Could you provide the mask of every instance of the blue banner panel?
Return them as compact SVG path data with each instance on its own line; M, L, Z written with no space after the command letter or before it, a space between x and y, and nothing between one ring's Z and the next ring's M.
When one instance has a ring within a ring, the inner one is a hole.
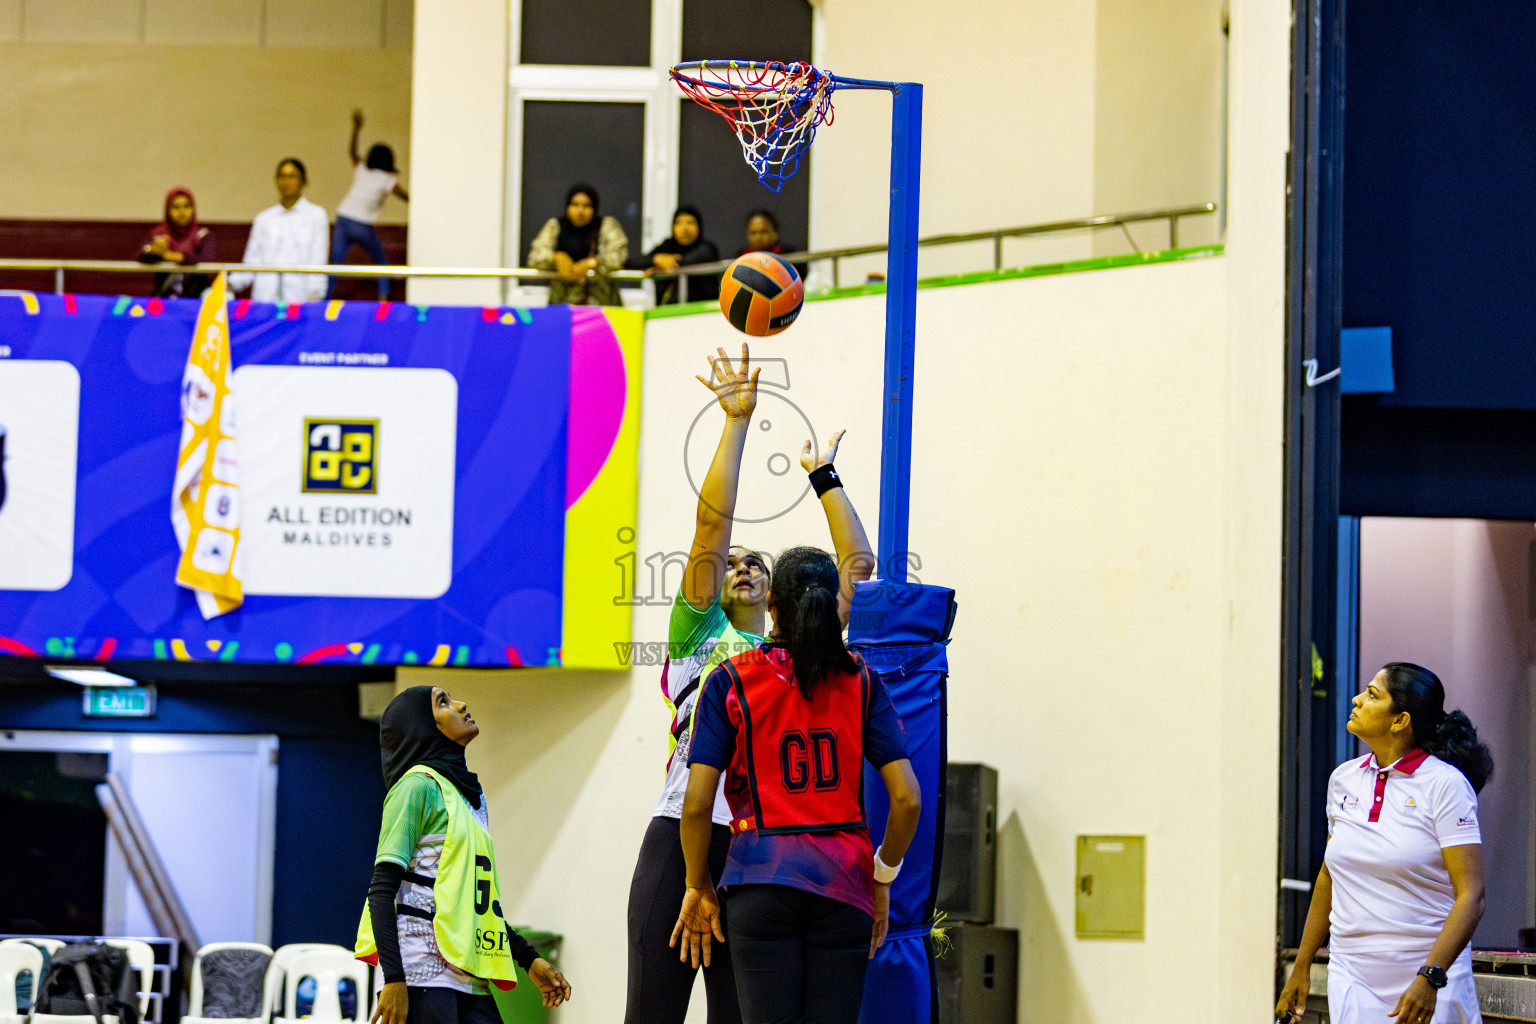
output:
M228 551L191 545L188 561L240 576L245 594L239 608L205 621L192 591L176 583L182 553L170 516L186 409L195 410L209 382L188 365L198 301L0 294L0 652L58 658L481 665L558 664L561 644L571 327L569 308L513 310L333 302L284 307L240 301L227 307L232 370L213 477L228 463L239 485L207 494L207 521L239 538L232 567Z

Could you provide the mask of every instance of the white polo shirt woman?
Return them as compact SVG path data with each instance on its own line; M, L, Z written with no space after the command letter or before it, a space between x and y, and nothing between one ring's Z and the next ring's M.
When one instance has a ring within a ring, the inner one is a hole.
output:
M1385 666L1354 699L1347 727L1372 753L1341 764L1330 776L1327 801L1329 843L1317 878L1295 965L1276 1005L1277 1020L1298 1021L1306 1008L1311 964L1326 938L1329 942L1328 1001L1332 1024L1481 1024L1468 945L1486 907L1476 793L1493 773L1493 756L1463 712L1445 712L1443 686L1433 671L1398 661Z
M1333 884L1329 924L1329 1004L1331 1020L1337 1024L1368 1020L1384 1022L1429 955L1449 916L1455 896L1443 849L1480 843L1476 793L1462 772L1422 749L1416 749L1382 770L1373 754L1341 764L1329 779L1327 818L1330 838L1324 859ZM1447 985L1440 990L1432 1022L1480 1022L1470 951L1467 947L1446 971Z

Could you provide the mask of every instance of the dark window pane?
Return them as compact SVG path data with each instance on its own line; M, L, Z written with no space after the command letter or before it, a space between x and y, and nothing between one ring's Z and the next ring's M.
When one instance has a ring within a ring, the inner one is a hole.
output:
M782 252L804 249L808 241L808 196L810 149L801 156L799 169L777 195L763 186L745 160L734 133L720 116L688 100L683 101L680 134L679 201L696 205L705 216L705 236L716 243L724 259L737 255L746 246L745 223L748 212L761 207L774 213L779 225Z
M521 228L520 258L526 260L531 241L549 219L563 214L566 191L575 183L586 183L599 192L599 215L616 217L628 236L631 257L642 251L640 238L643 165L644 104L635 103L531 101L523 105Z
M648 0L584 0L578 6L561 0L521 0L521 64L625 66L648 66L650 62L651 4Z
M0 751L0 834L6 837L8 863L14 879L7 887L7 899L0 903L0 932L73 935L101 933L107 824L95 794L95 785L105 777L107 755L35 751Z
M682 52L684 61L728 58L790 62L810 60L812 13L808 0L684 0Z

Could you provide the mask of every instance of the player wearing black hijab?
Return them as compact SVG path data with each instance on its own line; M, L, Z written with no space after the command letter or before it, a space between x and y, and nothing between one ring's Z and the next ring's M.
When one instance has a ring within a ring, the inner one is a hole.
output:
M454 700L440 687L418 686L406 689L392 700L381 719L382 772L388 785L374 874L357 940L357 956L380 966L384 980L372 1024L499 1024L500 1016L490 990L512 988L514 961L526 971L550 1008L570 999L571 989L565 978L503 920L483 788L465 760L464 748L480 733L464 702Z

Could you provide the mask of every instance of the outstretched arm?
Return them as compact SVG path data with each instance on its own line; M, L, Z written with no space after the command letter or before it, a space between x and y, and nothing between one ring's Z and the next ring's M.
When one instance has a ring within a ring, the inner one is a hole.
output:
M712 462L700 489L696 517L696 527L682 586L683 597L696 609L707 609L718 599L724 579L738 489L740 465L748 429L755 406L759 370L752 370L749 377L749 348L744 342L739 369L734 369L723 348L717 350L718 356L710 360L718 380L712 381L702 376L696 377L714 393L727 418Z
M801 463L822 492L820 501L827 518L839 569L840 585L838 605L840 620L845 627L849 618L854 585L872 576L876 561L869 540L856 511L832 468L841 439L846 431L841 430L830 439L826 448L818 452L814 449L812 439L806 441L801 454Z
M364 116L361 108L354 108L352 115L352 131L349 146L349 155L353 165L355 166L362 162L359 153L358 147L360 131L364 120Z

